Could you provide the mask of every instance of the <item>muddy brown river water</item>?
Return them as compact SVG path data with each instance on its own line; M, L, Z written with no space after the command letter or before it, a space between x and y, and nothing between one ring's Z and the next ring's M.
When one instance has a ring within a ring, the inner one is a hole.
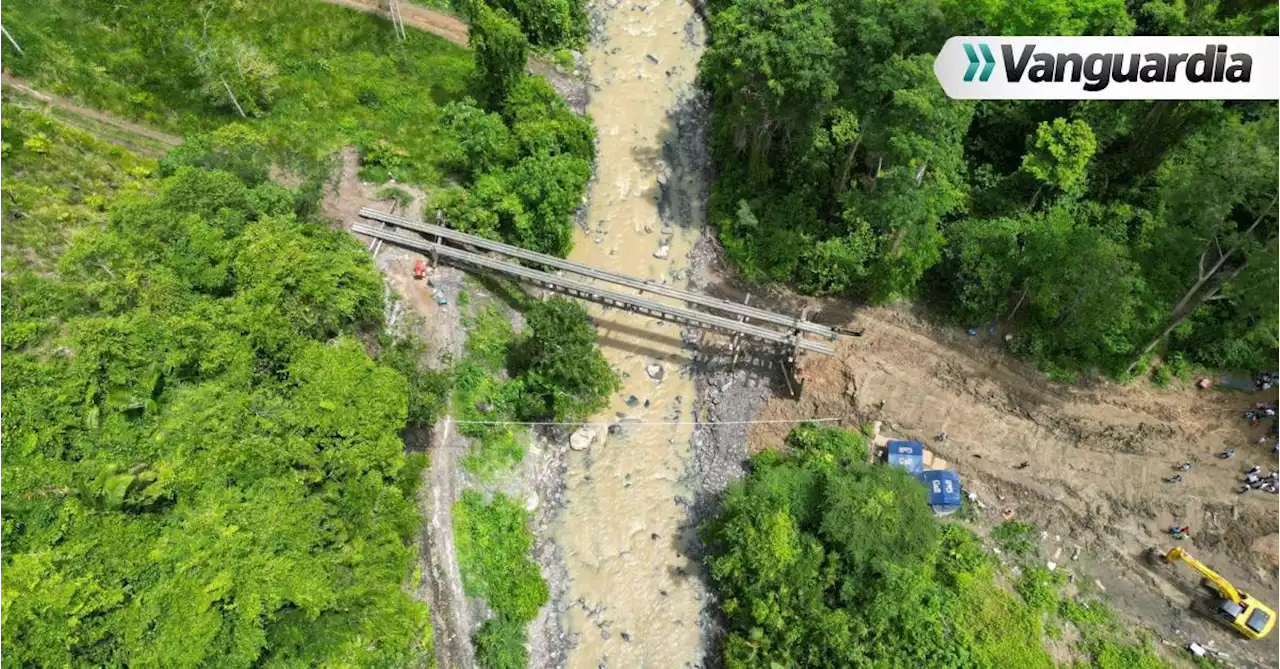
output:
M695 566L685 553L687 512L680 501L692 495L679 483L689 456L692 425L631 425L627 422L690 421L694 390L692 380L680 372L690 359L681 347L678 327L636 315L594 307L603 353L623 374L622 391L594 421L621 422L621 434L609 434L601 427L597 441L588 450L569 453L565 508L555 530L570 575L566 627L576 642L567 662L573 668L622 667L677 668L701 663L699 619L701 594ZM600 8L604 33L587 52L594 89L588 109L598 131L598 163L588 208L588 231L578 230L571 259L610 270L684 286L689 264L686 256L703 227L699 201L685 205L676 224L664 227L658 212L664 189L697 193L688 180L701 177L672 169L663 162L663 146L689 139L678 134L670 114L691 90L703 44L703 28L690 5L679 0L612 0ZM652 378L655 364L661 366L661 380Z

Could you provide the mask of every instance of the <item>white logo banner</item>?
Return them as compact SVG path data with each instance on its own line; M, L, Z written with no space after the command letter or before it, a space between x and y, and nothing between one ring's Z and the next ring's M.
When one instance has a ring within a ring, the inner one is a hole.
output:
M975 37L959 36L948 39L934 62L934 72L948 96L958 99L1145 100L1280 100L1280 37Z

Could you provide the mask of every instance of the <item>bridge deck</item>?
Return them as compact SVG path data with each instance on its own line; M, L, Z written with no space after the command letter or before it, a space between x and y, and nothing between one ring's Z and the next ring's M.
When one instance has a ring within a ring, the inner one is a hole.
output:
M720 316L699 312L654 301L635 295L621 293L563 278L549 273L462 250L437 242L355 222L351 228L353 232L411 249L439 255L454 261L501 273L582 299L633 310L657 318L745 336L756 340L823 354L833 354L833 349L827 345L773 329ZM471 241L454 238L465 244ZM464 233L448 231L456 236ZM436 234L434 230L427 234Z
M835 341L837 334L832 328L790 316L694 292L688 291L595 268L586 265L464 233L444 227L380 212L366 207L359 212L362 217L474 247L497 252L512 257L638 290L681 300L685 302L747 318L784 327L789 331L797 330Z

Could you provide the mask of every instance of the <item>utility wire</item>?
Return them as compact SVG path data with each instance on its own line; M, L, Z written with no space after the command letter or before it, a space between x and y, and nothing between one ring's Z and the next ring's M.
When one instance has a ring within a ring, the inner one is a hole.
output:
M596 426L607 426L615 424L630 426L663 426L686 425L707 425L711 426L726 425L781 424L790 424L836 422L854 418L853 416L841 416L818 418L732 421L634 421L623 419L614 421L580 422L531 422L515 421L451 420L454 425L507 425L530 426L563 426L567 427Z

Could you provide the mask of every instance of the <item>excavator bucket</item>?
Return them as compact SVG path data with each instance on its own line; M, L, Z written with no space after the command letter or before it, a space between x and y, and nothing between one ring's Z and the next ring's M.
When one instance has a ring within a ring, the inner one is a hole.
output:
M1174 547L1164 555L1164 559L1169 562L1183 561L1196 570L1217 590L1220 598L1214 607L1215 617L1232 627L1243 636L1251 640L1261 639L1269 635L1276 623L1274 610L1259 600L1246 593L1240 591L1224 577L1189 554L1182 547Z

